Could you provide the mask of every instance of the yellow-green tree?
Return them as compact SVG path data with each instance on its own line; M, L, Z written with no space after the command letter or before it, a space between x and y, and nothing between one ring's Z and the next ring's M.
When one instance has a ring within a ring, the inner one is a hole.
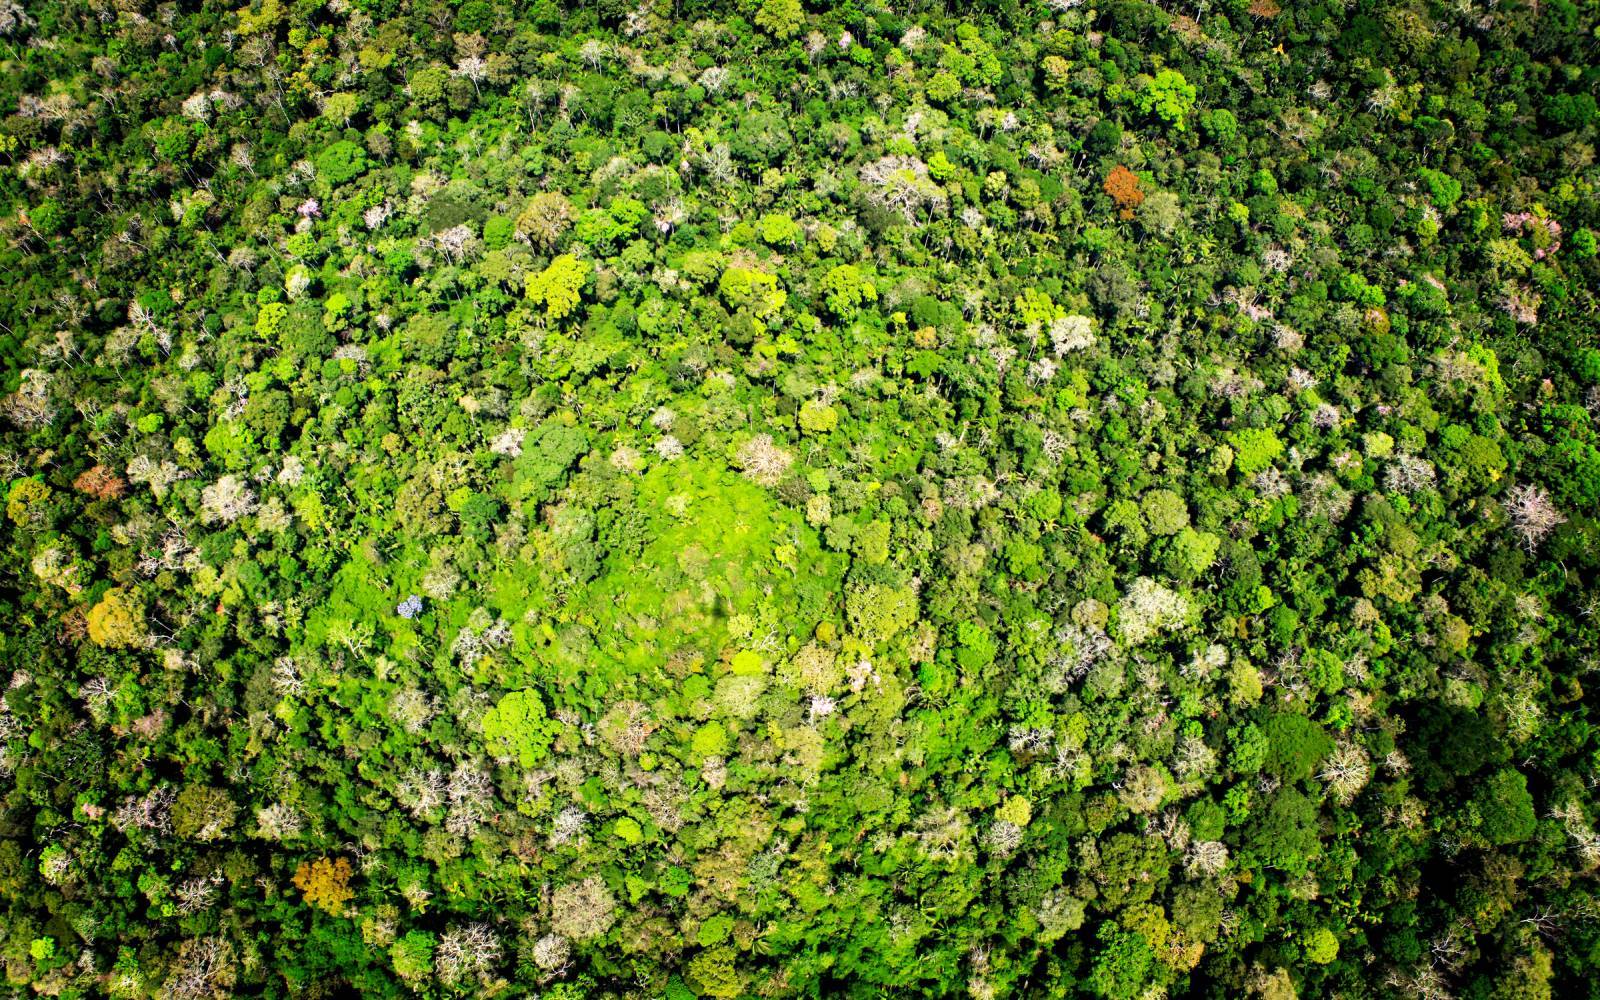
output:
M557 257L539 274L530 279L526 288L526 298L532 304L544 307L546 319L559 320L571 314L580 302L582 289L592 269L589 263L569 254L564 254Z
M139 599L118 587L107 591L96 605L87 614L88 637L97 645L108 648L128 648L142 645L145 637L143 606Z

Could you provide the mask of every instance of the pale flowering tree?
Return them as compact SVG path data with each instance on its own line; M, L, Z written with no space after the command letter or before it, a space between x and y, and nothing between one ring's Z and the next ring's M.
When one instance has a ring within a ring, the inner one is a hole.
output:
M1547 491L1542 488L1527 484L1520 484L1512 488L1506 508L1513 527L1527 549L1531 552L1551 532L1568 520L1553 504Z
M1175 630L1187 620L1192 606L1187 598L1147 577L1137 578L1119 604L1119 623L1122 636L1129 646L1139 645L1160 633Z
M1342 805L1349 805L1371 778L1371 760L1365 750L1355 743L1347 741L1338 744L1326 760L1318 777L1326 783L1333 798Z
M746 476L760 485L768 486L777 485L794 460L792 454L776 445L770 434L759 434L750 439L738 449L734 459Z
M1068 353L1085 350L1093 346L1096 340L1093 330L1093 321L1090 317L1078 315L1068 315L1053 320L1049 330L1053 351L1057 357L1065 357Z
M482 246L469 224L461 224L439 232L418 242L422 245L439 251L451 264L456 264L470 256L474 256Z
M1393 492L1409 494L1434 488L1437 478L1436 470L1432 464L1419 456L1407 454L1398 454L1385 471L1384 484L1387 489Z
M522 453L522 446L526 433L525 429L512 427L502 432L491 441L490 448L491 452L511 458L519 457Z
M24 30L33 26L36 22L27 12L25 7L16 0L0 0L0 36L12 37L21 34Z
M202 490L201 517L207 523L231 523L253 512L257 507L255 495L241 477L229 474Z
M669 434L657 441L654 446L657 455L664 461L672 461L682 456L685 450L678 438Z
M290 840L300 835L303 823L301 816L294 808L282 803L277 803L256 810L257 835L264 839L279 842Z
M551 899L551 925L556 933L568 939L581 942L601 936L609 930L616 920L616 899L599 878L590 877L578 882L568 884L556 889Z
M445 799L445 780L442 772L436 769L428 770L413 768L397 782L394 793L396 801L414 818L420 819L430 816L443 806Z
M382 227L392 215L393 210L390 202L386 201L381 204L369 207L363 213L363 222L369 230L376 230Z
M488 64L481 56L473 55L460 59L453 71L453 75L469 80L473 84L475 93L481 94L480 83L488 78Z
M549 842L552 848L583 842L588 820L588 814L579 807L571 806L559 812L553 821Z
M1190 843L1184 859L1185 872L1190 876L1216 876L1226 869L1229 858L1228 848L1223 843L1214 841L1199 841Z
M187 98L181 103L180 110L184 117L200 122L209 122L212 116L212 106L208 95L204 93L196 93Z
M874 204L897 213L909 224L914 223L922 211L943 209L948 200L943 188L929 176L927 164L913 156L891 155L879 159L862 168L861 179L867 190L867 197Z
M703 71L697 79L697 83L709 94L713 96L720 96L731 80L733 74L727 69L720 66L712 66Z
M486 982L501 954L501 941L487 924L475 923L464 927L454 928L440 935L434 957L436 971L441 981L448 986L459 988L474 982Z
M571 958L571 945L567 939L558 934L547 934L537 939L532 948L532 957L535 965L543 971L553 973L558 972L567 966Z

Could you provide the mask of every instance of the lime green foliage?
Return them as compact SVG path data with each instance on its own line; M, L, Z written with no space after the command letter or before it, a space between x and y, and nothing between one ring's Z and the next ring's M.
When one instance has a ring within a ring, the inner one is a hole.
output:
M1170 574L1179 580L1190 581L1201 575L1215 563L1221 546L1221 538L1210 532L1202 532L1186 526L1171 540L1169 549L1163 564Z
M33 230L43 236L55 235L66 223L67 219L65 211L59 203L53 199L46 198L42 200L27 213L28 222Z
M691 743L691 747L694 753L701 757L721 756L727 752L730 746L729 737L725 729L720 723L710 722L698 728L694 733Z
M948 71L938 71L928 81L926 87L926 94L929 99L936 102L946 102L959 95L962 90L961 81L956 75Z
M696 933L696 940L703 947L709 948L719 944L728 938L733 926L733 919L725 914L716 914L703 921Z
M802 429L811 434L823 434L833 431L838 425L839 416L837 408L818 400L810 400L801 406L798 417Z
M874 584L863 588L852 589L846 598L846 608L851 631L869 645L875 646L892 639L917 619L917 603L915 593L908 588L897 588Z
M838 318L847 320L854 317L863 305L877 301L878 293L875 285L857 266L848 264L836 266L827 272L822 281L823 300L829 312Z
M958 662L968 669L979 669L993 662L998 650L991 633L981 625L966 622L957 625L956 634L958 644L956 654Z
M530 567L506 567L491 591L508 621L525 617L531 611L550 626L518 626L524 659L562 677L609 677L616 671L657 677L667 659L695 654L705 664L714 661L748 629L776 627L791 632L810 628L838 598L842 557L826 551L801 511L776 506L767 491L713 464L684 462L655 468L635 481L632 503L636 519L631 523L628 546L614 549L606 561L578 562L591 549L583 534L594 532L592 520L565 530L562 555L567 569L549 580L565 592L567 603L592 610L592 641L573 646L546 613L540 589L528 586L540 573ZM776 558L783 545L793 547L787 564ZM593 578L574 580L581 564ZM519 462L531 460L527 449Z
M767 213L760 218L758 225L761 238L767 244L778 247L791 246L799 242L803 230L789 215L782 213Z
M404 981L419 983L426 979L433 972L433 957L436 945L436 941L433 935L424 931L415 930L407 933L390 947L389 954L395 973Z
M615 198L606 208L591 209L580 214L573 228L573 235L578 241L598 250L608 249L635 233L640 225L649 214L649 208L637 199L626 197Z
M579 304L583 287L590 274L590 264L571 255L562 255L557 257L542 271L527 282L525 294L531 305L542 306L547 319L559 320L571 314Z
M790 38L799 32L804 22L804 11L800 0L760 0L754 19L756 25L779 40Z
M1284 444L1273 431L1267 429L1245 428L1228 433L1228 440L1234 451L1234 466L1241 474L1251 475L1268 467L1285 452Z
M623 817L617 821L613 828L615 836L624 843L631 845L637 845L643 842L644 838L643 830L638 822L628 817Z
M1208 110L1202 118L1202 129L1212 138L1223 143L1231 142L1239 136L1240 132L1239 120L1233 112L1225 107Z
M1032 816L1032 808L1028 799L1022 796L1012 796L1003 803L995 812L995 819L1021 827L1028 826Z
M1307 959L1319 965L1326 965L1334 961L1338 954L1339 944L1337 936L1326 928L1318 928L1311 933L1303 944Z
M45 506L53 496L48 485L38 478L28 477L14 481L7 492L7 517L13 524L24 525L33 523L41 518Z
M1463 191L1461 183L1445 173L1425 167L1419 170L1419 175L1429 190L1430 198L1434 206L1442 211L1450 211L1461 198Z
M260 307L255 323L255 331L262 336L272 338L277 336L278 332L288 315L288 307L280 302L268 302Z
M1186 116L1194 104L1198 90L1184 78L1183 73L1170 69L1161 69L1154 77L1138 94L1139 106L1147 113L1154 113L1181 132L1185 127Z
M1102 946L1097 954L1087 985L1095 995L1115 1000L1130 1000L1142 993L1149 980L1155 956L1147 941L1141 934L1124 930L1113 924L1107 924L1102 927L1100 935Z
M687 980L696 986L701 996L717 998L734 998L743 995L744 978L739 972L735 964L736 953L726 946L712 948L701 952L688 963Z
M552 743L560 731L560 726L547 718L543 702L535 691L525 690L508 693L484 715L481 724L485 743L492 755L512 760L523 768L532 768L546 757Z

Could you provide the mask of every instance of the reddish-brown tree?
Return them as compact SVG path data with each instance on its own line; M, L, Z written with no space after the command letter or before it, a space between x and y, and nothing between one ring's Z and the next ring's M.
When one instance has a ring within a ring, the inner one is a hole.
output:
M1102 187L1119 208L1119 216L1124 219L1132 219L1136 208L1143 202L1145 195L1141 189L1138 177L1126 167L1119 164L1108 174Z

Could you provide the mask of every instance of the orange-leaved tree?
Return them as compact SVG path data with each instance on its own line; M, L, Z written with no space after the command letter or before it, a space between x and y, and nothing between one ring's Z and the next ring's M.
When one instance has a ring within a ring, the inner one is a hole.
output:
M1113 168L1104 181L1103 188L1118 206L1120 218L1132 219L1136 208L1143 202L1145 195L1141 189L1138 176L1126 167L1119 164Z

